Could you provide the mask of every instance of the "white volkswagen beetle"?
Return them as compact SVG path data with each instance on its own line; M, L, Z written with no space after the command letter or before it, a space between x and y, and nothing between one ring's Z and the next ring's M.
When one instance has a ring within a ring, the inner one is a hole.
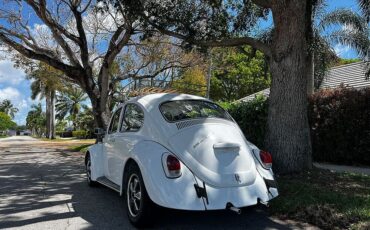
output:
M261 150L246 140L239 127L228 113L219 106L211 101L201 97L183 94L170 94L163 93L148 95L134 98L119 106L113 114L108 128L100 142L90 147L87 152L85 160L88 182L90 186L100 183L118 192L125 197L128 216L131 222L138 227L149 223L153 209L157 205L173 209L192 210L211 210L228 209L241 213L239 208L267 202L278 195L278 192L271 167L272 159L269 153ZM98 136L103 133L98 131Z

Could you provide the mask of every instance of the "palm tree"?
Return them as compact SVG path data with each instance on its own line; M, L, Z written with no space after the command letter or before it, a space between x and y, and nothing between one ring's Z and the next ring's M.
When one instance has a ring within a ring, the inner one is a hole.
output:
M370 49L370 31L369 27L370 19L370 0L358 0L358 4L362 13L355 12L348 9L339 9L324 15L318 28L324 30L329 27L334 25L338 25L342 26L339 29L335 30L326 36L328 40L335 44L340 44L348 46L354 49L358 54L360 58L366 61L369 61ZM366 69L367 77L370 75L370 68Z
M369 0L360 0L358 1L364 15L361 15L348 9L340 9L327 13L324 12L324 1L318 0L314 6L312 15L313 19L312 30L311 66L310 71L308 73L308 94L313 94L314 88L318 89L325 75L326 70L330 67L330 65L338 59L332 47L333 44L340 44L352 47L356 50L360 57L364 59L368 56L370 43L369 38L369 29L368 25L369 21ZM327 29L336 25L335 30L328 31ZM370 75L370 67L366 72Z
M56 91L62 89L61 79L57 76L61 74L61 73L53 68L43 63L39 63L38 68L30 73L26 78L34 80L31 84L31 97L34 101L39 95L40 99L45 98L46 102L46 134L49 139L55 139L55 99Z
M74 85L69 87L58 95L57 94L57 98L56 109L57 113L56 115L57 119L61 120L65 118L67 114L69 114L73 123L73 127L76 128L76 119L82 107L82 102L83 102L88 98L84 91Z
M34 135L41 136L45 128L46 121L46 117L44 112L42 111L42 107L40 102L38 105L32 105L30 110L26 118L26 124L28 128L32 131L32 135Z
M19 111L17 107L16 109L13 104L12 104L10 100L6 99L4 100L0 103L0 112L3 112L10 116L13 120L16 112L17 113Z
M370 21L370 0L357 0L359 6L366 21L368 24Z
M323 30L332 25L341 25L341 27L327 35L327 39L332 42L350 46L351 47L356 50L360 57L364 58L368 55L370 42L369 35L369 30L368 23L363 16L357 13L347 9L339 9L325 15L321 21L320 26Z

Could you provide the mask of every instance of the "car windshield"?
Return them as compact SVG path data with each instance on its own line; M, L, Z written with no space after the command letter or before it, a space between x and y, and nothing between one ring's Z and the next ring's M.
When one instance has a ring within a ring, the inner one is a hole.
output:
M179 100L175 101L171 101L165 102L160 105L160 111L167 121L172 122L176 122L182 120L188 119L207 118L220 118L230 120L232 121L232 119L228 113L218 105L211 102L206 101L202 100Z

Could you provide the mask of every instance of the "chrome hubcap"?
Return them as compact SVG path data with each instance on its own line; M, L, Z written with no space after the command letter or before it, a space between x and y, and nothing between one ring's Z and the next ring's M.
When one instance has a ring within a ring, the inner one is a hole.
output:
M136 216L138 215L141 209L142 202L141 201L141 188L138 176L136 174L132 174L129 179L128 181L127 194L127 203L130 214L135 217Z

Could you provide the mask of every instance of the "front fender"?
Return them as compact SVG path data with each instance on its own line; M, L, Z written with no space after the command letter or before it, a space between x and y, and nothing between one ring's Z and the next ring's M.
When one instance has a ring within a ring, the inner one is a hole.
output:
M162 163L162 154L170 151L160 144L153 141L142 141L134 147L130 155L138 164L142 174L145 186L149 196L153 202L161 206L169 208L187 210L204 210L205 208L202 198L198 198L194 186L197 183L192 172L183 164L181 164L182 175L178 178L172 179L167 178L164 171Z
M89 147L87 153L91 154L90 155L91 163L91 178L94 182L98 178L104 176L104 168L102 163L104 159L103 158L104 145L102 143L98 143Z

